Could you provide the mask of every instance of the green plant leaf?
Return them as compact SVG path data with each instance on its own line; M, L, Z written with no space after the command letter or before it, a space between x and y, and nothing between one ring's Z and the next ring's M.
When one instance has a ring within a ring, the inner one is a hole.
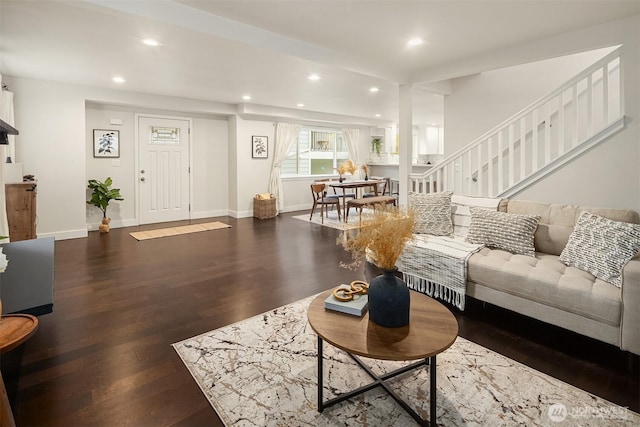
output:
M87 187L92 190L91 198L87 202L87 203L95 206L102 210L104 216L106 217L107 208L111 200L117 200L121 201L125 199L120 195L120 189L113 189L109 188L112 184L113 180L109 177L103 182L93 179L88 180L88 184Z

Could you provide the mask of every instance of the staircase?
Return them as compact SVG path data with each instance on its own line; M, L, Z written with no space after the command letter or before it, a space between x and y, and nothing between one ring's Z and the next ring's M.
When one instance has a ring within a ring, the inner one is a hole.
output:
M450 190L459 194L493 197L510 197L520 192L554 170L564 165L617 132L624 127L624 106L621 46L580 73L547 96L537 101L495 127L448 157L444 161L423 174L409 174L409 191L426 193Z

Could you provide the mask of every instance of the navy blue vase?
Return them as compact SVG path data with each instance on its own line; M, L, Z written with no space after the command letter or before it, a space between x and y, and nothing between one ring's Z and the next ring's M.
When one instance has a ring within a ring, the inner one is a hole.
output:
M368 309L369 313L369 319L380 326L393 328L405 326L409 324L410 303L410 292L404 281L394 275L397 269L392 270L384 270L383 274L376 277L370 282L368 295L369 303Z

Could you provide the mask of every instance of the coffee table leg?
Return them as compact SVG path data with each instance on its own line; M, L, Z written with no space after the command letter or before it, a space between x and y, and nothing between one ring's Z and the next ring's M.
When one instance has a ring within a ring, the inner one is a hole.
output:
M435 355L429 358L430 382L430 425L433 427L437 426L436 419L436 357Z
M318 378L317 382L318 386L317 394L318 398L318 412L323 412L324 407L322 394L323 390L323 342L322 337L318 336L317 348L318 348L317 352L318 370L317 368L318 374Z

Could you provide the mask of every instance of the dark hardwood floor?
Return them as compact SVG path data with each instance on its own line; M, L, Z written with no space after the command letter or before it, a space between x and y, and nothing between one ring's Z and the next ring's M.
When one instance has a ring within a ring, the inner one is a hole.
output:
M56 242L54 312L40 317L40 327L35 336L20 348L2 356L1 367L18 426L217 426L222 424L171 346L175 342L233 323L314 294L340 283L364 277L363 270L353 272L339 267L339 262L351 259L336 243L339 231L292 219L291 213L269 220L214 218L230 224L233 228L138 242L128 232L165 226L161 225L115 229L105 236L92 231L88 238ZM498 308L471 301L463 314L452 308L459 321L460 335L527 365L635 411L640 411L640 379L637 371L628 371L627 354L613 347Z

